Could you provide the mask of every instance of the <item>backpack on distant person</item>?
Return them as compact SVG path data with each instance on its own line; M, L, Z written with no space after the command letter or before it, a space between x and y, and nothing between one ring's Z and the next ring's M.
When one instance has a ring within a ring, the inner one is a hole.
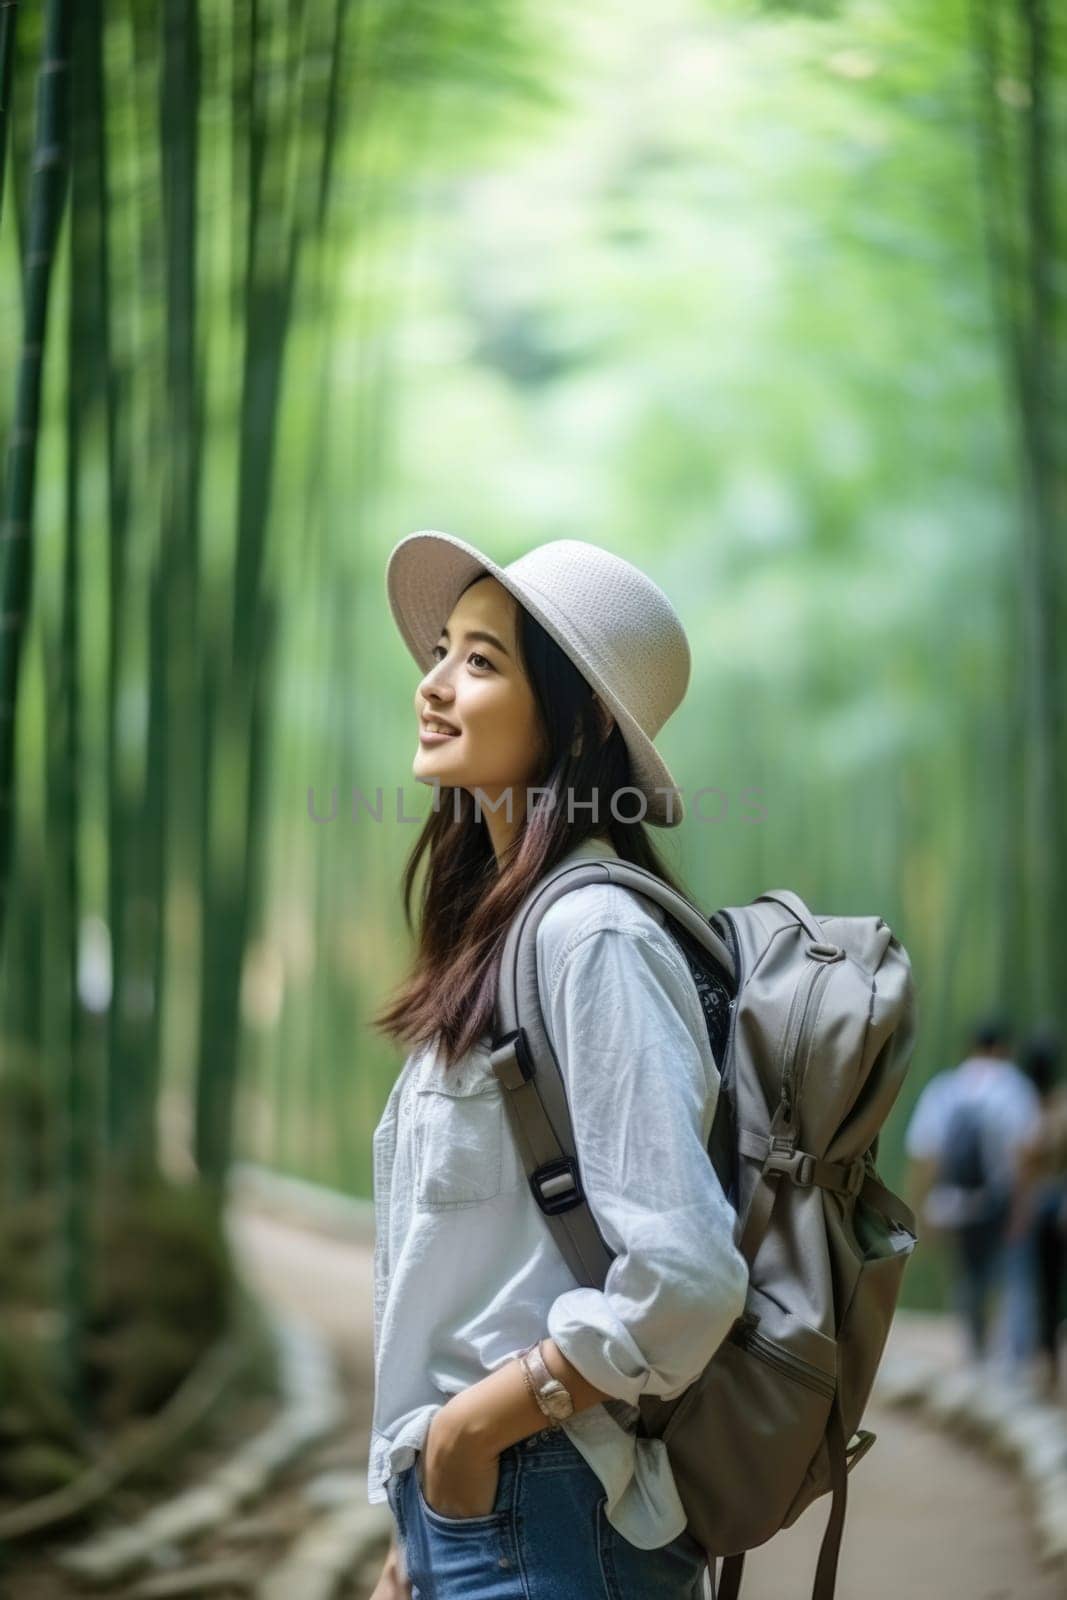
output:
M1011 1203L1011 1191L998 1174L991 1158L989 1143L991 1133L988 1108L976 1099L958 1101L947 1119L937 1164L936 1181L939 1188L958 1190L960 1226L982 1230L1002 1228L1007 1220Z
M724 1557L716 1600L736 1600L745 1553L791 1525L814 1500L832 1491L832 1505L818 1560L812 1600L833 1600L849 1472L873 1444L875 1435L859 1428L917 1236L913 1213L880 1181L875 1164L879 1132L902 1086L915 1038L915 1004L909 958L880 916L814 916L797 894L782 889L710 917L647 870L608 856L557 866L535 885L508 928L500 970L492 1061L532 1192L579 1285L602 1288L612 1257L584 1196L565 1090L539 1004L535 933L541 918L559 896L590 883L616 883L643 896L677 942L697 982L721 1083L707 1151L737 1216L735 1239L750 1268L746 1307L697 1379L672 1400L642 1394L636 1432L664 1441L691 1533L706 1551L715 1595L716 1558Z

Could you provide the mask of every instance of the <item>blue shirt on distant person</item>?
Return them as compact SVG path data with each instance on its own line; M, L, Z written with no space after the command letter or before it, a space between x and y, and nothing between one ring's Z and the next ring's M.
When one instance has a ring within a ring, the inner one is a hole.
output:
M1019 1146L1033 1136L1040 1120L1041 1100L1033 1084L1015 1063L1006 1058L975 1053L954 1068L939 1071L925 1085L915 1105L903 1139L907 1155L918 1160L940 1158L949 1122L959 1104L975 1104L981 1109L984 1147L990 1166L990 1178L1010 1189L1014 1184ZM922 1218L933 1227L950 1228L964 1220L964 1204L960 1191L935 1181L924 1200Z

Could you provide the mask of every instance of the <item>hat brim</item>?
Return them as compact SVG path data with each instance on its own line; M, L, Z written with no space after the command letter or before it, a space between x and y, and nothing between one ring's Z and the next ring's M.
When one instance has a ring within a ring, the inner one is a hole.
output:
M458 537L435 530L422 530L404 537L392 550L386 568L386 588L391 611L405 644L423 673L431 669L434 661L433 652L447 619L464 588L480 573L489 573L530 612L576 666L618 722L629 753L632 783L645 797L647 808L642 820L657 827L676 827L684 818L683 795L651 740L583 657L579 649L544 612L535 595L489 557ZM633 799L624 794L618 808L626 818L634 807ZM671 790L672 797L656 790Z

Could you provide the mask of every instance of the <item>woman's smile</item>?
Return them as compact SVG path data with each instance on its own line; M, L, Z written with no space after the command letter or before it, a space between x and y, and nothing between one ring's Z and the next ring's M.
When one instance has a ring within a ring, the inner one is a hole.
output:
M459 737L459 731L446 732L438 728L430 728L425 723L420 726L419 737L420 744L426 746L434 746L455 738Z

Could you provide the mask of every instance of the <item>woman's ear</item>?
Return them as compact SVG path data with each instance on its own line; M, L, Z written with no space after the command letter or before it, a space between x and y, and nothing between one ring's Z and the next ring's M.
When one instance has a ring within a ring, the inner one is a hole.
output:
M591 697L598 729L600 743L605 743L614 724L614 716L595 694ZM581 754L582 746L582 734L580 729L572 742L571 753L575 757Z
M602 742L606 740L610 734L615 722L614 716L598 697L594 695L593 699L599 722Z

